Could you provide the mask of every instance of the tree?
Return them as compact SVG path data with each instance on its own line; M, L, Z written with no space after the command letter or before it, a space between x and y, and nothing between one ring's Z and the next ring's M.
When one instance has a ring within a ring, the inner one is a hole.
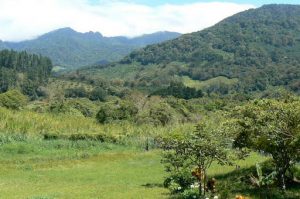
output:
M269 99L270 100L260 100L249 103L249 104L239 108L235 113L236 121L236 129L238 133L235 142L235 147L244 148L246 147L258 151L262 151L271 155L276 166L277 176L277 180L282 189L285 190L286 188L287 173L289 172L292 174L291 168L296 162L300 160L300 100L289 100L281 101Z
M223 129L223 122L218 119L210 119L204 118L196 127L196 131L193 132L186 135L180 135L164 138L160 141L162 149L167 152L165 156L163 161L167 166L167 171L177 173L185 170L194 168L192 174L199 183L199 196L205 195L206 173L209 168L214 160L218 163L223 165L227 164L231 164L230 149L232 145L231 135L227 131Z

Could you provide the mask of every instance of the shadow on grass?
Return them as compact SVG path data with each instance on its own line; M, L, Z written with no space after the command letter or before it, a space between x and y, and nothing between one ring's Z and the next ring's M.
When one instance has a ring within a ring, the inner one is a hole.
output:
M219 192L222 197L220 198L230 198L233 196L240 194L246 196L251 196L251 198L272 199L296 199L300 198L300 183L290 183L285 193L284 193L276 186L265 187L257 188L251 185L250 180L250 174L256 174L256 170L255 166L248 168L244 168L225 174L213 176L217 179L218 183L217 187Z
M146 183L148 184L140 185L147 188L164 188L163 184L157 183Z

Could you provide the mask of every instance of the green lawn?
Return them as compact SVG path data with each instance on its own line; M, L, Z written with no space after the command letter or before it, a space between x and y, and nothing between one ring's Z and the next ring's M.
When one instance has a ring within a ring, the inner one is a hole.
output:
M77 158L66 158L66 152L62 151L61 157L56 154L50 154L51 157L43 158L29 154L29 158L24 159L20 156L6 161L1 161L0 166L0 198L11 199L52 199L57 198L61 199L104 198L164 198L168 196L168 190L161 187L164 174L162 165L160 163L160 158L157 152L147 152L116 149L111 150L107 150L97 155L86 155L87 157L81 155ZM73 152L70 152L70 157L75 157ZM2 153L1 160L4 158Z
M110 198L134 199L141 198L145 199L170 198L169 191L162 186L164 178L167 175L160 161L161 157L161 152L157 150L147 152L139 148L106 143L100 143L96 141L82 141L54 140L45 141L38 139L24 141L0 142L0 198L7 199L95 199L99 198L103 199ZM268 159L254 153L245 160L241 160L237 162L242 168L236 171L235 166L221 166L214 163L208 172L208 175L216 177L219 182L218 187L221 192L227 191L231 199L237 194L241 194L255 198L260 198L261 194L268 193L261 190L254 189L248 184L242 183L241 179L248 176L251 172L255 172L254 166L257 162L261 163ZM299 196L299 187L296 187L288 192L291 199ZM279 196L275 198L283 198Z

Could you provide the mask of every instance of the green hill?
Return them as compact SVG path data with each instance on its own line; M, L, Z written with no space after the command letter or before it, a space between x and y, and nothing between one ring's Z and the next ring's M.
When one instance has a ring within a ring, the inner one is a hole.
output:
M135 49L143 47L147 45L157 43L178 37L181 34L172 32L160 32L133 38L121 37L105 37L97 32L80 33L70 28L63 28L45 34L35 39L21 42L0 42L0 49L4 49L7 48L19 51L27 51L33 53L41 54L50 57L54 64L68 68L74 68L89 65L96 63L105 63L113 61L118 61Z
M176 39L162 43L148 46L140 50L134 51L117 64L111 65L111 68L99 69L93 69L93 74L104 75L109 74L109 70L119 70L114 67L116 67L123 71L127 68L132 71L127 76L123 74L122 79L129 81L133 81L137 86L145 85L151 88L168 84L168 82L176 80L182 80L182 77L187 77L200 83L213 78L221 77L225 77L229 79L234 79L235 84L220 84L218 88L210 88L210 90L215 90L221 93L227 93L233 91L251 92L264 90L271 86L284 86L295 91L300 91L300 6L296 5L266 5L256 9L252 9L237 14L222 21L214 26L198 32L184 35Z

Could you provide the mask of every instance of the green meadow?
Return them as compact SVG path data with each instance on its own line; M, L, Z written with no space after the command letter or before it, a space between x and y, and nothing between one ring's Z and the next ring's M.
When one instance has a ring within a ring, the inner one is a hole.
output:
M147 151L134 147L129 147L112 144L94 142L92 141L63 141L65 140L45 141L36 140L28 142L25 141L2 144L0 148L1 168L0 175L1 198L22 199L39 199L98 198L169 198L170 194L168 190L164 188L162 184L163 180L166 175L163 166L160 162L161 156L161 152L156 150ZM215 164L210 171L208 175L219 175L229 173L235 170L235 167L221 167ZM252 167L254 162L262 162L263 158L254 154L246 161L240 162L240 165L244 168Z

